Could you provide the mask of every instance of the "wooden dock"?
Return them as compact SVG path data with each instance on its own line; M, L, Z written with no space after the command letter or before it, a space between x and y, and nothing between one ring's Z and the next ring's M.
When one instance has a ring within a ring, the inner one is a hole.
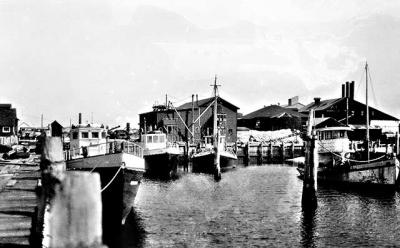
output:
M41 175L39 163L7 162L0 161L0 247L30 247L32 225L34 219L37 206L36 188Z

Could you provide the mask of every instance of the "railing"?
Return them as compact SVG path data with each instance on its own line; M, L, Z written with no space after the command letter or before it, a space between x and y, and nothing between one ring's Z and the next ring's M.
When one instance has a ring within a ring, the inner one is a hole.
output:
M124 152L130 154L134 155L138 157L143 158L143 148L139 145L135 143L126 141L107 141L109 142L92 145L82 147L65 151L64 152L64 158L66 161L70 160L74 158L83 157L87 157L99 155L111 154Z

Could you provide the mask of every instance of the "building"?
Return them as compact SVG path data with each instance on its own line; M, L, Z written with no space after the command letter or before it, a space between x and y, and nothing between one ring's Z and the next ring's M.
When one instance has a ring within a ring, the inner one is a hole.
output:
M307 115L298 112L289 108L282 107L277 105L271 105L269 106L265 106L262 108L244 116L238 120L238 125L241 127L246 127L250 129L264 131L271 131L283 129L302 130L302 126L305 125L307 119Z
M354 131L349 133L350 139L361 139L365 137L366 123L366 104L359 102L354 99L354 81L350 83L348 82L342 85L342 97L328 100L322 100L318 97L314 98L314 101L303 108L299 110L299 112L307 115L311 109L314 109L316 118L331 117L342 123L351 126ZM382 133L394 133L399 132L399 119L374 108L369 107L370 130L371 140L378 139Z
M192 95L192 101L175 108L170 104L153 106L153 111L145 113L139 114L140 127L142 132L147 132L157 130L161 131L167 134L167 139L172 142L186 141L199 142L207 135L212 135L213 129L213 97L194 101L194 95ZM231 143L236 142L237 134L237 113L238 107L229 102L224 99L219 97L218 100L218 107L217 111L218 115L218 123L221 128L221 134L226 136L227 143Z
M16 110L14 107L13 109L11 104L0 104L0 136L5 137L7 137L17 135L18 121Z

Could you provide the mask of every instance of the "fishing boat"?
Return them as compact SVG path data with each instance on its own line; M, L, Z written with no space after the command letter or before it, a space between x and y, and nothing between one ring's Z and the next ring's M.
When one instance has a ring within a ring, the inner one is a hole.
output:
M142 178L145 171L143 155L143 149L137 144L123 140L111 140L107 139L107 130L102 126L91 124L83 125L71 126L70 137L70 149L65 152L66 165L68 170L82 170L100 173L102 192L103 214L103 223L107 223L111 226L116 226L109 223L119 225L124 222L132 207Z
M370 111L368 103L368 76L366 76L366 132L365 149L360 152L352 152L347 155L349 156L344 156L326 147L326 144L317 144L320 146L333 156L342 157L341 162L337 163L319 164L317 175L318 181L329 182L349 183L367 185L375 185L392 186L397 185L400 166L399 162L394 153L389 154L385 153L370 153L369 126L370 126L369 113ZM304 169L298 168L301 177L304 173ZM366 75L368 75L368 63L365 66ZM312 118L310 118L308 123L312 123Z
M168 142L166 134L160 131L155 131L147 133L141 135L141 144L144 149L144 153L145 167L146 175L151 177L168 178L172 178L176 174L177 170L178 163L181 152L177 143Z
M210 105L210 107L213 103L213 132L211 136L205 136L203 145L199 143L197 149L193 153L191 157L192 163L192 171L195 172L209 173L214 174L216 179L221 179L221 172L231 168L236 167L234 162L238 159L236 155L232 149L227 148L225 136L221 134L221 125L223 121L224 117L224 113L218 113L218 100L219 98L217 93L218 87L217 82L217 78L215 77L213 88L214 97L214 101Z

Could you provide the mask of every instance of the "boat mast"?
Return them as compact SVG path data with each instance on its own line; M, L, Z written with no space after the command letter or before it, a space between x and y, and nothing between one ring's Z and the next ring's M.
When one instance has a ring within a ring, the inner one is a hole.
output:
M369 132L369 113L368 96L368 66L367 61L365 65L366 77L366 141L367 159L368 163L370 159L369 148L369 139L370 141Z
M214 100L214 108L213 113L214 117L213 122L213 133L214 147L217 147L218 145L218 135L217 118L217 103L218 97L217 93L218 87L219 85L216 84L217 80L217 76L215 75L214 85L211 86L213 86Z

